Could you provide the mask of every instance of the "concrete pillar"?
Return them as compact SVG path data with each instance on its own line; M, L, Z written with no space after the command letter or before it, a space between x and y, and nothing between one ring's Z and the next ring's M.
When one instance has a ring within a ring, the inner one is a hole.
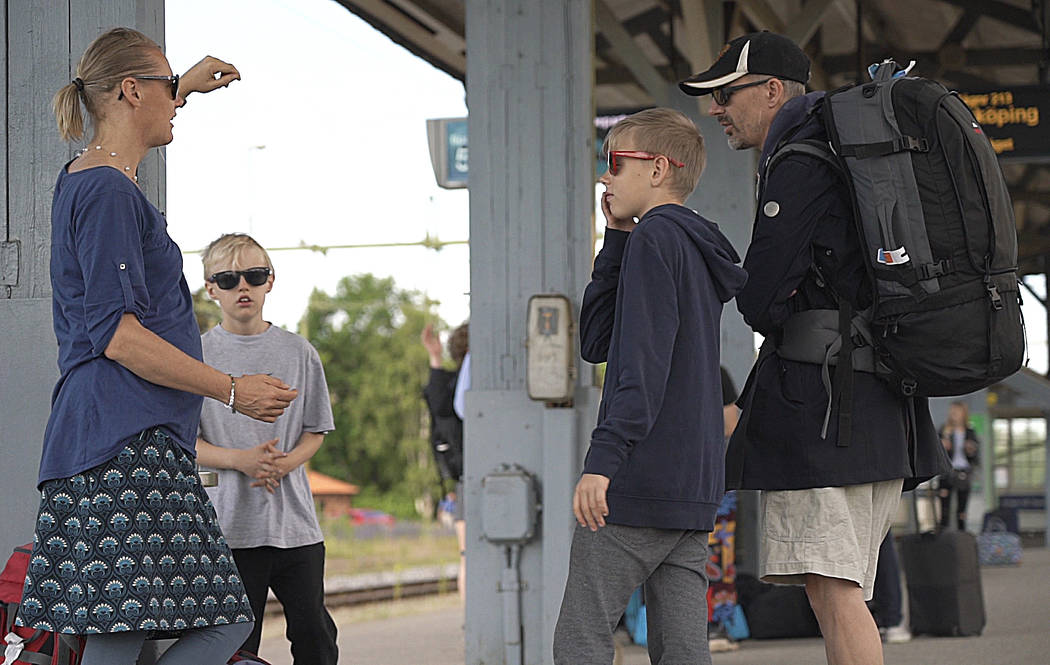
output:
M0 33L0 44L8 67L0 69L0 111L8 131L0 133L0 166L6 174L5 195L0 197L0 367L0 448L3 452L0 477L5 499L0 504L0 561L5 560L13 547L31 541L39 497L35 489L43 433L50 408L50 394L57 378L57 350L52 328L49 271L51 197L58 170L78 146L69 146L60 140L49 101L58 88L73 77L72 69L89 43L105 29L120 25L138 28L163 45L164 0L69 0L42 3L31 0L0 0L6 28ZM161 156L155 150L140 170L140 180L147 195L163 209L164 180Z
M502 549L483 540L481 479L502 464L518 464L538 478L543 509L535 539L523 549L521 557L521 661L530 665L551 662L552 633L564 586L572 528L571 495L581 467L581 457L595 420L598 392L593 386L593 367L580 365L574 407L554 408L528 400L525 383L526 302L532 294L561 293L571 300L575 320L591 268L594 200L594 108L592 90L593 13L591 0L468 0L467 5L467 90L471 155L470 212L471 258L471 382L465 423L467 554L466 662L473 665L509 662L504 642L503 596L498 589L505 559Z

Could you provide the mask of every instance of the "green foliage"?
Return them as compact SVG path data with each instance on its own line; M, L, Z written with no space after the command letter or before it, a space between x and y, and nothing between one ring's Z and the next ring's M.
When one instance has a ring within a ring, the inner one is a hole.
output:
M401 517L417 498L426 497L431 501L438 493L438 478L427 438L428 416L421 394L428 375L428 357L419 337L427 320L437 320L433 303L417 292L399 290L391 278L379 279L369 273L343 278L333 296L315 289L300 325L300 333L315 346L324 365L336 426L310 464L318 471L358 484L366 496L386 496Z
M196 317L199 329L202 334L206 332L222 321L222 309L208 295L204 285L192 294L193 309Z
M354 506L356 507L380 510L389 514L400 520L418 520L421 516L417 508L415 498L399 492L378 493L374 488L362 488L362 492L354 497ZM429 464L427 468L432 469L432 473L437 474L433 464ZM431 491L429 483L424 491ZM432 515L428 513L422 516L428 518Z

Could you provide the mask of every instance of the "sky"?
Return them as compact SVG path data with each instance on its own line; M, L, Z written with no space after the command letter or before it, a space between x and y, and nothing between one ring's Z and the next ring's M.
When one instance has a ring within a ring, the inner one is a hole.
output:
M464 85L399 46L332 0L180 0L166 3L166 51L174 71L183 72L207 53L237 65L243 80L207 95L194 94L175 118L175 141L167 149L167 216L170 234L184 251L198 250L224 232L249 232L266 247L417 242L430 235L445 241L465 241L469 238L468 190L443 190L436 185L428 152L426 119L467 116ZM452 327L469 317L469 250L463 243L436 251L420 247L333 249L324 254L303 250L271 252L277 280L263 312L269 321L295 331L314 287L332 294L341 277L365 272L394 279L399 288L417 290L440 302L438 313ZM1030 294L1023 291L1031 368L1047 372L1046 312ZM186 277L192 291L204 284L198 253L186 255ZM1047 294L1043 278L1029 279L1041 296Z
M426 118L466 116L465 93L462 83L406 51L332 0L180 0L166 3L166 53L174 71L184 72L206 54L233 63L243 79L207 95L193 94L175 119L174 142L167 147L167 216L170 234L184 251L199 250L223 232L249 232L265 247L417 242L429 234L445 241L466 241L469 235L467 190L443 190L436 185L427 145ZM264 308L265 319L295 331L314 287L333 293L342 276L364 273L393 277L400 288L417 290L440 302L439 315L453 327L469 316L469 254L465 243L436 250L423 248L333 249L324 254L303 250L271 252L277 278ZM186 277L192 291L204 284L199 254L185 255Z

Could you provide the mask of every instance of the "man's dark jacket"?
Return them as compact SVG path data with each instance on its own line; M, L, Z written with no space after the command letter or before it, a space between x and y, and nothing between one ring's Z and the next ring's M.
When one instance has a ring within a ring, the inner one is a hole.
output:
M612 479L606 494L609 509L608 522L627 526L710 531L723 493L724 449L719 352L719 324L723 306L741 287L747 276L737 264L739 257L716 225L680 205L668 204L649 210L630 233L608 229L581 307L581 355L591 363L608 362L599 412L583 471Z
M847 445L839 445L837 402L831 412L826 437L820 437L828 403L819 365L785 360L766 347L752 371L739 402L743 412L727 453L727 488L782 490L840 486L903 478L907 489L950 468L931 419L926 399L916 398L912 404L871 373L854 371L852 436ZM838 310L833 294L819 284L812 267L815 262L838 295L849 300L856 312L870 305L872 297L845 184L830 166L813 156L795 154L782 159L762 183L752 238L744 263L750 278L736 302L747 323L774 345L779 343L785 321L795 312L813 309ZM808 113L824 93L812 93L788 101L773 119L759 163L761 169L783 138L828 140L819 115Z

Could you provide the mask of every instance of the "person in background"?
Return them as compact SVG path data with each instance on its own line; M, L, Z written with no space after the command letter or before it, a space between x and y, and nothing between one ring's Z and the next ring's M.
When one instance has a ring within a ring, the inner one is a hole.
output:
M967 517L966 513L972 482L973 469L979 464L979 443L975 430L970 426L968 409L965 403L958 401L950 403L947 420L939 433L941 442L951 461L951 471L938 477L938 490L941 506L941 511L939 524L942 529L947 528L950 520L952 492L956 494L956 523L958 530L964 531Z
M903 624L901 578L899 562L895 546L892 528L887 534L880 547L872 600L867 604L874 618L883 642L890 643L902 643L910 641L912 637L908 627Z
M60 373L45 434L38 481L41 497L32 556L15 625L86 637L82 665L130 665L136 662L146 638L154 631L174 631L179 637L157 663L161 665L224 665L252 629L254 617L238 571L194 464L196 432L203 398L243 414L245 422L277 420L298 395L277 377L254 373L233 376L205 364L180 250L167 233L167 220L139 189L137 168L149 151L173 141L173 120L189 93L213 91L241 78L235 66L208 56L181 76L175 75L158 44L130 28L113 28L92 41L78 63L75 78L55 95L53 105L61 138L71 142L84 136L83 104L94 130L87 148L61 168L53 197L50 271ZM63 594L54 594L59 570Z
M722 498L715 519L715 526L709 538L709 584L707 596L708 608L708 635L709 647L712 653L734 651L739 647L726 628L727 622L731 621L738 605L735 581L736 574L735 539L737 528L737 503L735 490L728 490ZM725 367L720 367L723 411L724 436L727 443L737 424L739 417L739 409L736 405L738 394L731 377Z
M334 423L323 366L316 350L304 338L265 321L263 310L267 294L272 290L275 278L273 265L265 249L247 234L224 234L207 246L201 255L208 295L220 305L223 320L201 336L205 361L231 374L252 371L278 374L299 388L300 397L275 423L259 423L212 403L203 405L197 447L199 464L219 471L219 485L208 489L257 619L255 628L242 644L242 650L258 654L268 589L272 589L283 608L293 659L299 665L334 665L338 662L337 629L324 604L325 546L307 476L306 463L316 454Z
M466 538L464 514L463 467L463 427L462 416L454 407L455 395L461 395L459 389L466 358L469 354L469 326L465 322L451 333L448 340L448 350L456 369L452 370L444 368L441 344L430 323L426 325L421 336L422 342L428 353L430 370L428 383L423 392L431 418L431 442L444 490L444 480L450 480L456 484L453 494L453 522L457 537L460 559L457 587L461 601L465 601L465 552Z

